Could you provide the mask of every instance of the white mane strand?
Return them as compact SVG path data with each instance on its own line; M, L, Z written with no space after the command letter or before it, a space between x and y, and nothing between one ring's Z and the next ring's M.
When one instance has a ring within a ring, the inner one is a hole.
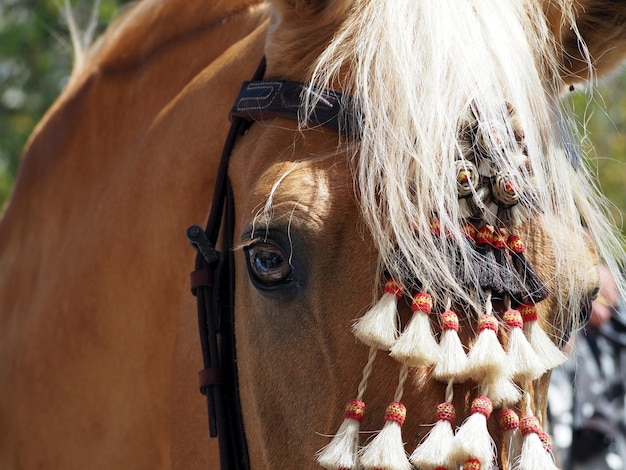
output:
M513 123L506 104L510 104L524 133L536 192L533 205L541 206L541 222L552 230L552 244L557 260L557 271L566 282L556 290L568 293L559 303L562 307L577 305L583 295L575 281L585 275L558 231L565 227L582 235L581 216L607 262L612 265L621 245L603 214L602 203L592 185L584 167L574 168L570 161L576 149L563 131L569 119L562 114L558 99L563 85L558 76L557 49L540 4L532 1L460 0L356 0L343 24L310 72L312 86L339 87L352 95L354 108L345 113L363 133L356 144L355 170L363 215L381 254L381 264L405 282L425 280L438 297L451 295L470 303L474 301L457 278L457 262L452 255L457 249L470 278L476 280L471 246L463 238L456 188L455 161L464 142L459 138L460 124L473 107L485 121L503 122L509 131L503 139L513 139ZM530 185L530 175L495 143L491 151L500 169L509 173L521 185ZM440 220L442 233L453 237L432 235L429 223L434 216ZM314 93L305 97L304 123L316 102ZM572 11L569 0L561 0L563 11Z

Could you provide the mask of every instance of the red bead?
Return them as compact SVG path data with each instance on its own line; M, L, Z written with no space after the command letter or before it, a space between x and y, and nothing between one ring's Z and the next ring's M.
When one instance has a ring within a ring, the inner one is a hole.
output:
M472 403L471 410L471 414L479 413L484 415L488 419L491 414L493 410L493 406L492 402L490 398L483 396L481 396L474 399Z
M498 320L492 315L481 315L478 320L478 331L481 332L486 329L490 329L496 333L498 332Z
M522 316L518 310L512 309L508 309L504 314L502 318L506 325L510 328L523 328L523 321Z
M344 413L344 419L352 419L357 421L362 422L365 412L365 403L356 399L349 402L346 407Z
M384 293L388 294L392 294L394 295L399 299L402 297L403 293L403 287L401 283L393 279L388 279L385 286L384 291Z
M520 429L523 436L533 433L538 434L542 431L541 430L538 419L534 416L526 416L521 419L520 424Z
M499 231L495 231L493 235L493 246L496 248L501 249L505 249L507 248L506 235Z
M462 232L463 234L466 238L474 240L475 239L477 234L477 230L474 226L474 225L468 222L462 225Z
M507 244L510 250L514 252L514 253L521 254L525 252L525 247L519 236L515 235L509 235L508 239L507 240Z
M482 226L478 231L476 238L476 243L480 245L492 245L493 241L493 229L487 226Z
M519 428L520 422L519 418L515 411L511 409L503 410L500 415L499 420L500 427L502 431L512 431Z
M538 435L544 447L544 448L547 452L551 452L552 450L552 440L550 436L546 433L542 431L541 430L538 434Z
M526 303L520 305L518 309L522 317L524 323L535 321L537 322L538 316L535 304L531 303Z
M386 421L391 421L395 422L401 426L403 425L406 417L406 408L402 403L394 402L389 404L385 412L384 419Z
M481 464L479 460L475 459L470 459L463 463L463 470L480 470L481 468Z
M420 292L414 295L412 303L412 308L411 306L413 312L420 311L430 315L433 303L432 298L430 295L424 292Z
M443 330L450 330L459 331L459 323L458 316L454 312L450 310L445 310L440 316L440 320L441 326Z
M454 404L445 402L437 405L437 413L436 417L437 421L447 421L452 424L454 423L456 417Z

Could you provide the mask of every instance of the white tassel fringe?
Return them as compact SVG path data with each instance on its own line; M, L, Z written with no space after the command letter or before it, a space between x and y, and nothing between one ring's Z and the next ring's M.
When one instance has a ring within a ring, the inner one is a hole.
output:
M542 376L547 370L542 360L537 354L525 336L523 330L523 322L521 314L516 310L508 309L503 316L503 320L509 329L509 334L507 348L507 353L511 361L513 372L513 379L520 382L534 380Z
M471 410L472 414L469 416L456 433L453 444L452 453L453 460L457 462L463 462L473 458L479 460L483 468L490 469L495 456L495 445L489 433L487 426L487 421L493 409L492 401L484 395L473 400Z
M567 361L567 357L561 351L552 341L545 331L541 327L537 322L538 317L535 305L530 303L526 303L519 306L518 310L522 316L524 324L523 328L527 338L532 347L542 362L546 370L551 370Z
M450 453L454 437L453 426L455 418L455 410L452 403L445 402L437 405L437 422L429 432L421 443L410 456L409 461L415 466L424 470L428 470L445 467L450 464Z
M405 407L400 403L394 402L389 405L385 413L385 423L383 429L360 451L360 464L366 470L374 470L378 469L393 470L411 470L412 468L405 451L401 431L401 427L404 422L406 411Z
M509 378L511 374L510 363L507 355L501 345L497 336L498 326L498 320L492 315L486 314L479 317L478 333L478 338L468 353L468 359L467 376L475 380L480 383L485 381L494 382L503 377Z
M434 368L433 375L438 380L446 382L450 380L463 381L468 364L467 356L458 334L459 324L458 317L452 310L447 310L440 315L440 321L442 328L442 335L439 343L440 357Z
M365 410L365 404L359 400L352 400L346 407L344 414L344 420L336 434L328 445L319 451L317 455L318 463L323 467L330 470L338 470L343 469L350 470L354 470L358 468L357 454L358 450L360 424L364 416Z
M384 292L381 298L373 307L354 323L352 329L355 336L363 343L369 346L373 346L383 350L389 350L396 341L398 334L398 317L397 304L398 300L402 295L402 285L391 279L387 281Z
M538 434L541 432L537 419L533 416L522 417L520 427L523 437L523 441L521 453L516 470L559 470L555 464L551 454L546 450Z

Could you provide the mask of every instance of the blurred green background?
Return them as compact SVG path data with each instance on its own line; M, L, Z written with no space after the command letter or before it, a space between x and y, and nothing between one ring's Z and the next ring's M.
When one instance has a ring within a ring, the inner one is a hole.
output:
M68 25L63 10L65 0L0 0L0 213L8 200L16 175L23 147L36 124L65 86L72 66L73 52ZM122 12L129 0L75 0L70 3L84 43L98 36L114 18Z
M626 69L607 79L603 80L595 91L575 94L570 98L569 103L572 107L581 124L580 128L582 133L582 123L586 123L585 135L582 141L583 146L590 157L589 164L597 177L600 188L609 200L611 213L617 226L621 228L622 234L626 235L626 80Z
M63 0L0 0L0 211L8 201L20 161L21 153L31 131L66 83L72 64L72 49L67 22L63 13ZM626 233L626 228L621 216L626 213L626 72L605 83L592 95L584 92L573 95L569 101L580 120L587 123L584 145L595 158L590 163L598 176L601 188L613 205L612 212L618 226ZM96 38L127 4L129 0L72 1L72 8L80 29L87 32L84 39L88 41L90 35ZM93 29L86 28L91 24L95 25Z

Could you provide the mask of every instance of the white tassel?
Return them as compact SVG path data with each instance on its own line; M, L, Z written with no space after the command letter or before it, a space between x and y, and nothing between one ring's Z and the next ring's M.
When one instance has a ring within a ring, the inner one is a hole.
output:
M354 470L358 468L357 454L358 448L360 423L362 422L365 412L365 404L359 400L352 400L347 404L344 414L344 420L337 433L328 445L318 452L317 457L318 463L323 467L330 470Z
M540 358L546 370L550 370L566 362L567 358L553 342L547 334L538 323L538 317L535 304L531 303L521 304L518 309L523 319L524 324L523 328L529 342L539 358Z
M450 463L449 455L454 437L453 427L456 415L453 403L444 402L437 406L437 422L429 432L421 443L410 456L409 461L415 466L423 470L435 469L439 467L444 467Z
M458 335L459 323L458 316L451 310L446 310L440 316L440 321L442 329L442 335L439 343L440 359L436 364L433 372L435 379L446 382L455 379L462 381L468 365L468 360L464 348Z
M537 419L533 416L527 416L521 419L520 427L523 437L523 441L521 453L516 470L558 470L550 453L545 448L539 436L541 431Z
M429 316L432 309L432 298L428 293L421 292L413 296L412 308L413 315L405 329L390 350L390 355L401 363L416 367L433 365L439 361L440 355L439 347L432 333Z
M495 445L489 433L487 426L487 421L493 409L493 405L491 401L488 397L482 396L474 399L472 403L471 414L462 425L457 432L455 436L451 455L453 460L457 462L465 462L469 459L478 459L483 469L490 469L495 456Z
M495 380L491 382L482 382L487 385L486 389L489 391L485 394L492 400L494 407L500 407L511 406L519 402L522 396L522 391L510 378L503 376L495 377Z
M385 285L384 292L380 300L367 312L359 319L354 324L352 329L355 336L363 343L369 346L373 346L383 350L389 350L396 340L398 333L398 318L397 303L402 295L403 289L400 283L390 278Z
M506 443L506 451L508 464L507 468L512 469L514 462L516 462L521 452L522 442L522 437L519 428L519 418L513 409L505 409L500 413L499 420L500 428L503 434L503 442Z
M542 376L547 370L544 363L534 350L524 334L523 329L523 322L521 314L516 309L508 309L504 314L502 318L509 330L509 334L507 348L507 353L511 361L513 372L513 380L520 382L525 382L530 380L534 380Z
M392 402L387 408L385 415L385 423L383 429L360 451L360 464L366 470L374 470L378 469L393 470L411 470L412 468L405 451L401 433L401 426L403 425L406 415L406 410L403 404L396 402Z
M511 372L509 360L497 337L498 325L498 320L492 315L488 313L480 316L478 320L478 338L472 347L468 354L468 361L467 376L478 382L495 382L501 377L510 378ZM487 304L490 306L490 299Z

